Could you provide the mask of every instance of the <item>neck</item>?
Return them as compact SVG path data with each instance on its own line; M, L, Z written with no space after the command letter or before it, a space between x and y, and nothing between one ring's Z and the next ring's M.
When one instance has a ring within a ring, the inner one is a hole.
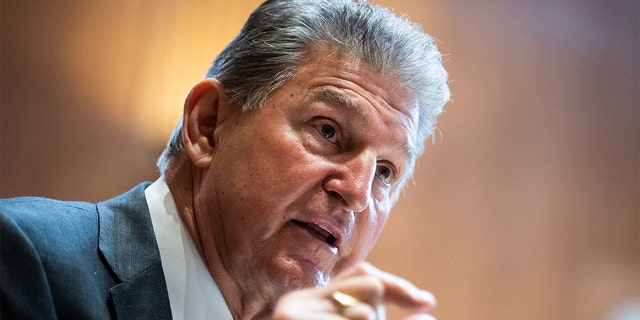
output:
M215 235L204 232L199 228L199 223L204 225L217 222L214 212L202 205L198 205L203 201L199 201L201 185L202 169L196 167L184 156L175 160L167 169L164 175L177 207L179 215L200 255L221 292L227 304L234 319L267 319L271 317L273 301L266 299L250 288L244 288L233 278L231 273L225 268L218 246L223 244L218 244L215 240Z

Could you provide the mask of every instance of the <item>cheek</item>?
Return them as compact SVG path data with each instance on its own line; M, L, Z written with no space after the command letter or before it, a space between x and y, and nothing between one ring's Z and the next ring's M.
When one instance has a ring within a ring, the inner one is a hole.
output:
M359 224L356 228L358 235L358 243L355 255L359 260L364 260L368 254L373 248L379 237L388 218L388 213L377 213L369 214L366 220L358 221Z
M368 251L370 251L373 247L377 241L382 232L387 220L389 215L387 210L383 212L385 213L380 213L372 217L370 221L371 225L370 224L370 229L368 243Z
M291 134L288 130L278 127L263 125L264 130L245 130L235 135L233 139L220 145L219 154L221 158L216 169L219 173L219 185L222 189L217 192L224 195L219 201L221 206L225 206L228 210L241 213L246 219L253 218L257 221L270 220L275 222L285 219L285 211L288 204L300 197L312 179L310 169L314 167L308 164L315 161L305 153L295 135ZM251 128L261 127L256 125Z
M370 233L372 239L371 243L373 244L377 240L381 233L385 224L388 219L391 207L388 195L383 192L383 196L379 197L384 200L380 200L372 199L370 206L374 209L373 212L368 215L369 219L368 221L369 225Z
M382 231L388 217L388 214L367 214L367 218L365 220L361 215L360 220L356 221L356 224L352 240L355 241L354 246L348 256L343 257L336 265L332 273L332 277L360 262L364 261L369 253L373 248Z

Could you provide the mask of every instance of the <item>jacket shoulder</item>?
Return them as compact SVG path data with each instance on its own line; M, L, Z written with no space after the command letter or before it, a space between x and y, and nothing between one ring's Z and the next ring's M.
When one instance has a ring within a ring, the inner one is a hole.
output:
M0 223L4 230L5 224L10 224L21 230L25 237L37 239L44 239L48 245L51 239L59 239L74 238L82 234L94 232L97 238L97 225L98 219L96 205L91 203L81 202L62 201L58 200L34 197L20 197L0 200Z
M23 197L0 201L0 266L2 305L0 313L1 318L65 318L72 315L85 318L108 319L111 313L107 304L108 289L116 283L98 254L98 219L96 206L90 203L61 201L43 198Z

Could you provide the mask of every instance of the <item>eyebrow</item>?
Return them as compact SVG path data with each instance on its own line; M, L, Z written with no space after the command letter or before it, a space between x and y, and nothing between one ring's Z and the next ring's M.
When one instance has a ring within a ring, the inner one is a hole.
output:
M335 90L328 88L323 88L323 89L316 91L312 93L312 101L317 102L323 102L330 105L335 106L342 107L351 111L354 111L365 120L368 125L369 123L368 119L366 118L367 112L352 98L340 93Z
M323 89L312 92L311 100L315 102L322 102L332 106L341 107L354 112L362 118L368 126L370 122L367 116L367 109L363 108L353 99L337 91L330 88L321 88ZM394 144L399 145L408 158L408 165L416 162L418 156L417 148L410 146L407 140L394 139Z

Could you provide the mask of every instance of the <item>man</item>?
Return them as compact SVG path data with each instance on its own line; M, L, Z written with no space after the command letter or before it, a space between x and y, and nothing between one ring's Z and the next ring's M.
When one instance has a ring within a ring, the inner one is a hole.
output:
M162 175L155 183L143 183L125 194L97 205L36 198L20 198L1 201L1 314L2 318L165 319L360 319L383 318L385 303L394 303L414 313L417 318L426 318L435 301L431 295L406 281L363 262L378 237L431 132L449 94L441 58L431 38L406 21L377 6L346 0L274 0L265 2L250 17L238 37L216 58L205 79L197 83L186 98L183 116L158 163Z

